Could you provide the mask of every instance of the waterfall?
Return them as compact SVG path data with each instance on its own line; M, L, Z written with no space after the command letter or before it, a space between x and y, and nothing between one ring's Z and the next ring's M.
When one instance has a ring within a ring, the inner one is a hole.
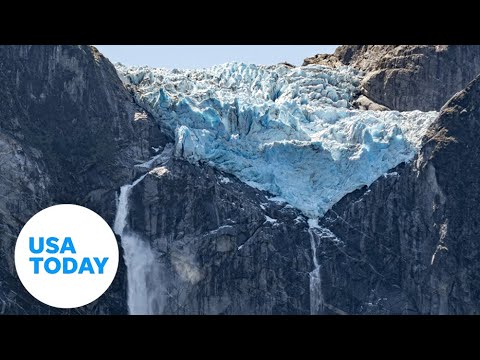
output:
M317 248L320 244L316 242L317 237L315 233L315 229L319 227L318 224L318 219L309 219L308 221L309 227L308 231L310 236L310 240L312 252L314 268L309 274L310 278L310 314L315 315L319 314L319 312L323 311L323 297L321 283L321 276L320 271L321 267L318 261L317 254Z
M124 252L124 258L127 269L127 280L128 304L129 314L139 315L154 314L162 313L164 304L163 297L164 291L162 284L158 262L156 261L149 242L144 240L141 236L130 229L127 222L130 206L129 200L132 189L145 178L146 173L130 185L125 185L121 187L113 229L115 233L121 237L121 242Z
M145 178L146 174L136 180L136 181L129 185L125 185L121 187L118 201L117 210L114 222L113 229L116 234L122 236L127 224L127 220L129 208L128 206L129 196L131 192L131 189L135 186Z

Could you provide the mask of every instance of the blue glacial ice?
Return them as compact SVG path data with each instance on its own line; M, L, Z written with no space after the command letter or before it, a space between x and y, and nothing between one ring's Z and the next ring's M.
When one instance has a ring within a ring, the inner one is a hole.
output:
M362 74L349 67L334 69L317 65L293 68L284 65L262 66L240 63L230 63L205 69L188 70L129 67L117 64L117 70L123 81L133 87L137 101L156 117L163 129L175 137L175 154L191 162L204 161L215 167L232 174L251 186L271 192L277 200L288 202L310 217L319 217L346 194L364 185L369 185L390 169L401 163L412 159L421 146L421 139L436 116L436 112L365 111L352 108L352 103L358 90Z

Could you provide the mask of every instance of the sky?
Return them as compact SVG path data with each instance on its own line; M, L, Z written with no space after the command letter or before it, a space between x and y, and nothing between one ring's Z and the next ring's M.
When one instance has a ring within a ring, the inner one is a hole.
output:
M320 53L332 53L338 45L94 45L113 63L120 62L126 65L148 65L152 67L177 68L181 69L209 67L215 65L233 61L269 65L286 61L295 65L301 65L304 58Z

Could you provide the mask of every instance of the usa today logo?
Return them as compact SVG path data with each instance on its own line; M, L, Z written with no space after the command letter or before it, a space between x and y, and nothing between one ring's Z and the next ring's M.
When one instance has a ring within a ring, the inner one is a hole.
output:
M25 224L18 237L15 249L15 264L17 273L22 283L28 292L38 300L50 306L60 308L73 308L86 305L99 298L110 286L117 272L119 253L116 238L108 224L96 213L86 208L76 205L64 204L50 207L41 211L35 215Z

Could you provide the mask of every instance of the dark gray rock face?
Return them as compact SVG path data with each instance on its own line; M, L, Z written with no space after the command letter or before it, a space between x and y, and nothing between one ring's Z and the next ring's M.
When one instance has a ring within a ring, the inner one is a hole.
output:
M144 180L134 187L131 197L130 226L148 242L160 267L159 273L165 289L163 295L158 295L159 312L166 314L310 314L309 273L312 269L312 258L306 218L290 206L269 201L264 193L248 186L231 175L223 174L205 165L194 165L182 160L170 159L166 164L151 171Z
M346 313L401 314L478 314L480 310L480 243L478 239L480 231L479 218L480 184L478 178L480 171L480 145L478 141L480 134L480 77L447 103L425 139L425 145L416 160L410 164L400 166L385 177L379 179L371 186L348 195L338 203L326 214L321 223L335 234L337 239L325 235L320 241L322 288L325 312L331 312L330 304Z
M313 64L320 64L330 66L350 65L364 71L366 75L362 83L362 93L374 102L392 109L401 111L416 110L428 111L433 110L438 110L457 92L461 90L480 73L480 46L474 45L345 45L339 47L333 55L318 55L305 59L304 65Z
M13 249L16 238L24 223L39 210L57 203L73 203L91 208L111 223L115 214L115 191L133 177L133 165L151 156L151 146L165 142L165 138L149 116L133 102L133 98L120 81L112 64L93 47L85 46L0 46L0 226L2 237L0 243L0 272L6 276L0 276L0 311L4 313L37 313L55 311L42 306L25 291L16 277L13 262ZM121 270L110 294L86 308L76 310L71 313L106 313L126 311L123 275Z

